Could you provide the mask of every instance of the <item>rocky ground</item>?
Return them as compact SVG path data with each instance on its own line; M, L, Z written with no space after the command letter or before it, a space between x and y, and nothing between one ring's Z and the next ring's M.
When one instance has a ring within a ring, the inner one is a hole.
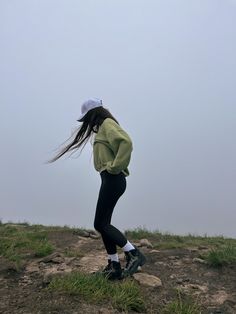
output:
M36 258L29 255L25 263L20 270L16 270L13 264L4 258L0 256L0 313L9 314L75 314L82 313L87 314L98 313L102 314L119 313L108 304L96 305L86 303L82 298L61 293L49 292L44 289L54 276L62 276L66 273L79 270L88 273L98 270L106 264L107 259L101 239L94 232L81 234L68 230L68 232L51 232L48 239L56 248L54 253L43 258ZM207 251L208 247L201 246L192 248L163 250L156 250L148 240L143 239L132 243L138 245L147 258L147 262L134 276L148 302L148 308L147 313L160 313L161 309L173 298L175 288L179 288L183 293L191 295L202 307L202 314L219 313L236 314L236 265L219 268L212 268L199 258L200 253ZM70 257L64 253L67 248L68 251L78 252L77 256ZM121 262L125 264L123 253L119 251Z

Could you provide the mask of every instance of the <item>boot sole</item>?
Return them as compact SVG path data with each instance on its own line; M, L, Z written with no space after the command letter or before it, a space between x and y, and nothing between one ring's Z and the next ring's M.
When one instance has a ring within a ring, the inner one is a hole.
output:
M112 281L117 280L122 280L123 278L123 274L122 273L118 275L116 274L108 274L104 277L107 279Z

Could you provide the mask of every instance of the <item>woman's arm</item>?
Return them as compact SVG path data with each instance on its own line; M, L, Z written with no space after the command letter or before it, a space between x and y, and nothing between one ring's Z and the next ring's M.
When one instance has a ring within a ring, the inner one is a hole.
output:
M131 157L131 153L133 149L133 147L131 139L127 133L114 121L114 123L113 120L106 124L106 126L105 131L107 139L115 156L114 160L110 162L108 162L107 167L107 171L111 173L112 174L119 174L120 172L128 167Z

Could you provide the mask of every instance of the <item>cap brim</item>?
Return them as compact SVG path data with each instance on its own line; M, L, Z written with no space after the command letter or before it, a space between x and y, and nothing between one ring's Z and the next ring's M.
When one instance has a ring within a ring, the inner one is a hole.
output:
M84 114L79 117L76 121L80 122L84 121L84 117L85 117L87 113L93 109L97 108L98 107L103 107L101 103L101 106L100 104L98 105L93 108L92 108Z
M86 114L82 115L75 121L82 122L85 116L85 115Z

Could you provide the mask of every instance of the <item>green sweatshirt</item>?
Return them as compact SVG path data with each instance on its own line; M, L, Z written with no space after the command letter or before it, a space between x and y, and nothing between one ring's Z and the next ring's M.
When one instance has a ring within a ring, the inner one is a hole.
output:
M110 118L106 118L103 122L99 128L98 132L94 138L93 148L94 166L97 171L101 172L105 170L112 174L118 174L122 172L127 176L130 174L128 168L127 168L131 158L131 153L133 149L132 142L129 136L114 120Z

